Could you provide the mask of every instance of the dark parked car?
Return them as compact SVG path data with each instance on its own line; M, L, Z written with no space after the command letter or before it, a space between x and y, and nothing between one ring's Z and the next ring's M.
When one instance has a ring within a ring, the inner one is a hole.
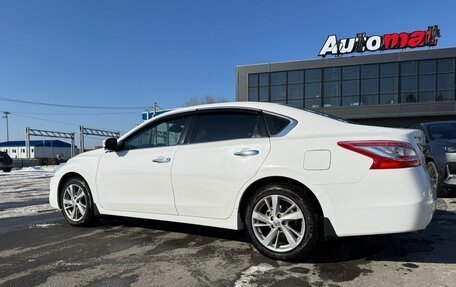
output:
M10 172L12 168L12 160L9 155L5 152L0 151L0 170L2 170L4 172Z
M422 123L412 127L420 131L417 135L417 139L426 159L426 166L429 174L435 185L438 196L442 197L449 196L452 191L456 188L456 121L440 121L438 122L432 122Z

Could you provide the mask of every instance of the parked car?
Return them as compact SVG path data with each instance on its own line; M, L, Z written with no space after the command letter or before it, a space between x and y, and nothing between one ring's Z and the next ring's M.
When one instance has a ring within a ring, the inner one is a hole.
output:
M324 115L272 103L224 103L175 109L145 122L117 140L113 138L105 140L103 149L84 153L73 158L55 173L50 185L50 202L53 207L61 209L68 223L77 226L86 225L98 214L124 216L203 225L237 230L244 229L255 247L264 254L277 260L292 260L306 256L322 237L399 233L424 230L433 216L436 196L430 180L420 160L421 154L414 138L415 131L357 125L334 119Z
M13 163L11 157L6 152L0 151L0 170L2 170L4 172L9 172L13 169L12 168Z
M425 157L427 170L435 186L438 196L444 197L449 196L452 191L456 188L456 121L440 121L436 122L430 122L422 123L412 127L419 130L417 137L420 147Z

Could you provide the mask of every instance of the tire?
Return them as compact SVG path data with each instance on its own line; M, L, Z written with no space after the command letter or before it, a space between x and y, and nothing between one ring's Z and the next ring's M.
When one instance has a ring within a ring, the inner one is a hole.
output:
M441 176L439 175L437 167L433 161L429 161L426 165L426 169L433 183L438 197L448 197L449 195L449 191L443 185L443 183L441 179Z
M93 202L90 190L86 182L82 179L78 177L73 177L68 180L63 186L60 192L60 201L63 215L68 223L74 226L88 226L94 218L94 213Z
M4 171L2 172L11 172L12 168L6 168L2 170Z
M273 183L261 187L251 196L245 211L245 220L246 232L251 241L258 251L271 259L285 261L295 261L303 258L311 252L320 238L322 221L322 217L314 201L305 190L295 185L286 183ZM274 215L273 201L275 197L279 207L276 216ZM290 219L296 217L301 219ZM294 203L295 207L291 207ZM290 241L290 234L292 237Z

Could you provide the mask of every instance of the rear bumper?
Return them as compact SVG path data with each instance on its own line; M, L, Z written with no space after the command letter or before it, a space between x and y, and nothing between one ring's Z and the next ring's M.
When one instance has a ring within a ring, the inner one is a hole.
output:
M436 196L435 191L425 170L421 167L391 170L370 170L362 182L355 184L333 185L324 187L331 202L333 211L330 220L335 232L338 237L349 236L383 234L411 232L425 229L431 220L434 213Z

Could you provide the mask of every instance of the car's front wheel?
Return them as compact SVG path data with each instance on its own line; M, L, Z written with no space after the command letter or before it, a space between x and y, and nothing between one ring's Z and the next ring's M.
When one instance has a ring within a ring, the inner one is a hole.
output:
M4 172L11 172L12 168L6 168L2 169L3 171Z
M246 211L245 220L247 233L255 247L263 254L273 259L287 261L300 259L306 256L312 249L318 241L321 221L321 217L316 207L314 202L307 192L292 184L269 184L257 190L248 205Z
M68 223L75 226L84 226L89 224L93 218L94 214L93 203L90 191L85 181L80 178L75 177L68 180L64 185L61 191L62 193L60 198L61 202L62 211Z

